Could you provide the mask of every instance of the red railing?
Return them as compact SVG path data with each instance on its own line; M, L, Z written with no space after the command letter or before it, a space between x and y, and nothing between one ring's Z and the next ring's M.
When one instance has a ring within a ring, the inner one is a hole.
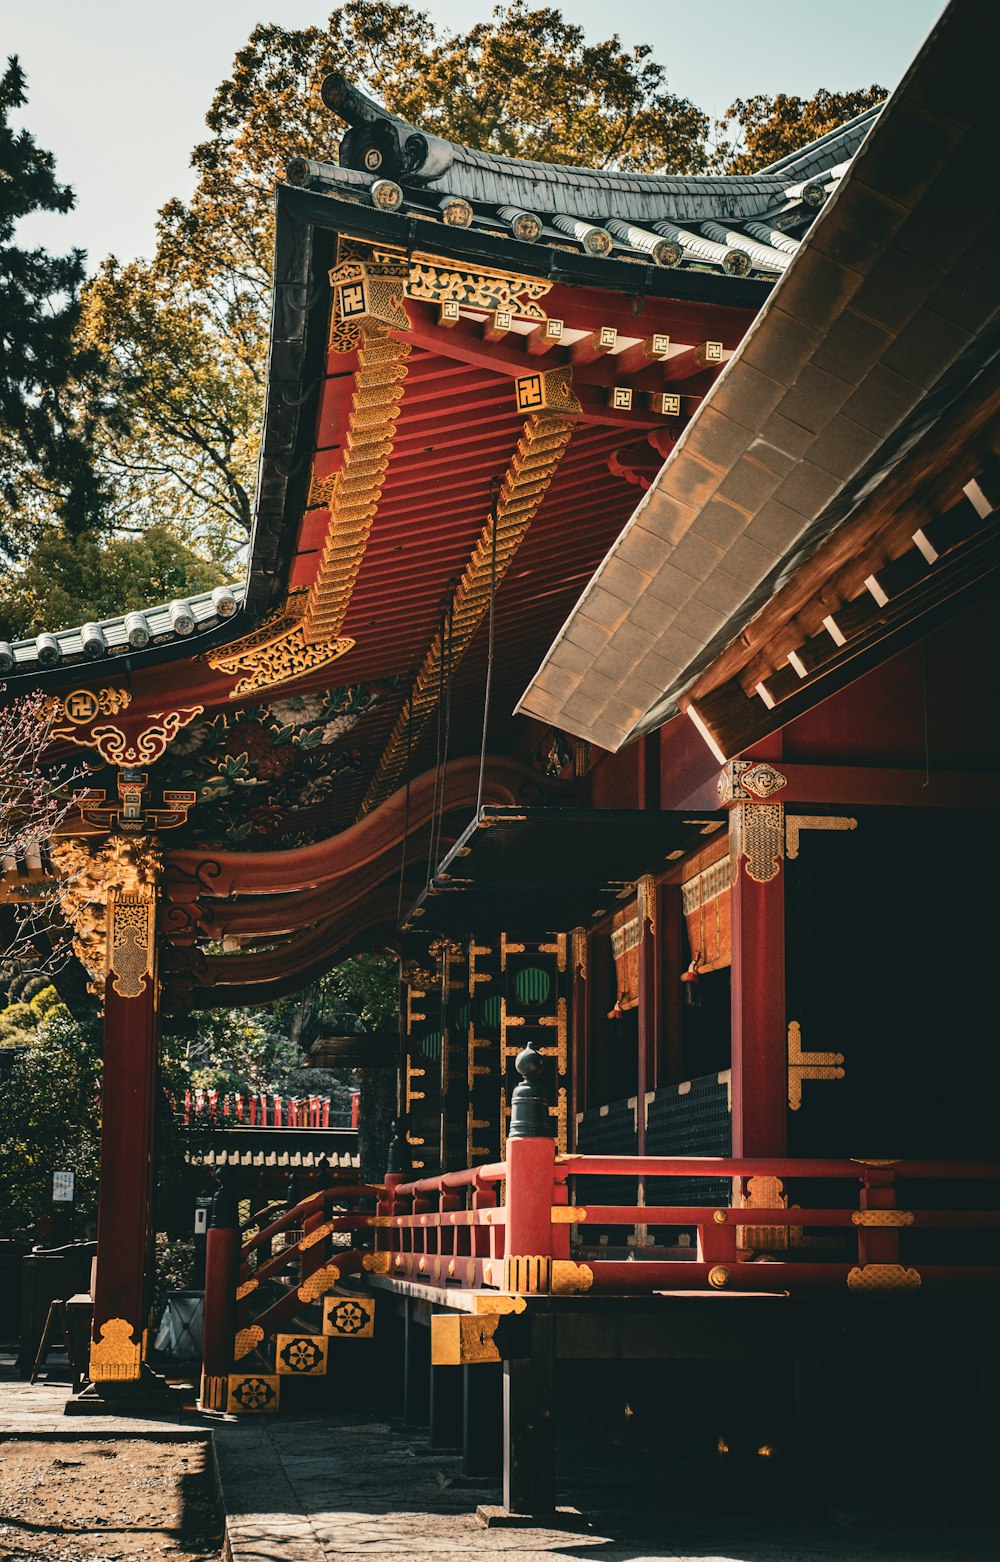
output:
M557 1156L550 1139L510 1138L506 1162L412 1181L389 1175L378 1210L374 1266L380 1274L445 1286L482 1287L506 1291L645 1293L664 1290L723 1289L777 1292L1000 1285L1000 1251L970 1253L970 1244L986 1245L978 1234L1000 1228L1000 1209L942 1207L949 1184L977 1185L973 1203L1000 1178L1000 1164L976 1162L867 1162L834 1159ZM733 1194L722 1204L598 1203L588 1200L586 1179L628 1179L647 1192L650 1178L727 1182ZM603 1257L594 1228L638 1230L642 1243L627 1258ZM774 1206L748 1202L776 1182L793 1187L803 1206L790 1208L772 1192ZM935 1251L934 1232L963 1232L963 1255ZM665 1236L672 1227L694 1232L695 1243L685 1249ZM832 1256L806 1244L841 1234L844 1239ZM858 1190L851 1196L835 1185L848 1182ZM659 1244L648 1233L661 1232Z
M185 1126L203 1125L302 1128L325 1128L333 1126L350 1126L347 1120L340 1124L331 1123L332 1102L329 1096L287 1097L275 1093L247 1094L232 1094L201 1089L184 1091L183 1101L175 1108L180 1121Z

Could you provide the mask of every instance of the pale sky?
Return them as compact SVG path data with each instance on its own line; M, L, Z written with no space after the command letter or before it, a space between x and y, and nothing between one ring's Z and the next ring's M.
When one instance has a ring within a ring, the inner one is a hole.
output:
M109 252L123 259L152 252L156 212L167 199L191 192L190 148L204 136L204 117L216 87L255 24L262 20L292 27L323 23L330 7L304 0L176 0L165 6L137 0L35 0L0 0L0 55L18 54L28 78L29 101L22 119L41 145L56 154L58 177L76 189L77 209L66 216L42 215L23 222L18 238L61 253L75 246L87 250L91 269ZM564 0L561 11L597 41L616 28L624 45L647 41L667 71L669 88L717 117L735 97L783 91L809 97L820 87L843 89L878 83L894 88L943 8L942 0L743 0L625 0L612 8L605 0ZM491 13L490 0L431 0L423 6L440 27L462 30Z

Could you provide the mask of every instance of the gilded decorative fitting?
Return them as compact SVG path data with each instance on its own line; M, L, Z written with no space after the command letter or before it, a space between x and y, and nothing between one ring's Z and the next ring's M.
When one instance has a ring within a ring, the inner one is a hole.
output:
M729 1213L727 1209L720 1208L713 1211L713 1220L716 1224L723 1225L727 1223L729 1219Z
M560 366L518 377L515 381L515 397L517 412L524 414L544 412L562 416L578 416L582 411L581 404L573 388L572 370L567 366Z
M469 202L460 197L450 196L441 202L440 210L442 221L448 225L464 228L471 226L474 215L473 209Z
M779 874L784 850L784 806L780 803L768 803L737 801L730 806L729 819L730 860L732 879L735 884L738 875L740 861L745 859L745 870L749 878L758 883L769 883Z
M503 1272L503 1289L509 1293L534 1294L549 1293L553 1260L545 1256L512 1256L504 1259Z
M378 1275L384 1276L390 1274L391 1264L391 1255L387 1252L365 1253L362 1260L362 1266L365 1271Z
M799 853L801 832L806 829L833 831L851 831L857 828L857 820L846 816L819 816L786 814L785 822L786 842L785 856L790 860L797 858Z
M576 1207L569 1205L559 1206L551 1206L550 1216L552 1224L571 1224L583 1222L588 1218L588 1211L586 1207Z
M207 653L206 660L213 669L238 679L228 694L230 700L240 699L258 691L274 688L316 671L337 660L354 646L354 640L346 637L309 638L304 616L308 592L304 590L289 595L283 607L268 616L257 630L230 645Z
M722 770L717 785L720 801L723 805L742 800L766 801L787 786L787 778L776 767L765 761L745 760L731 760Z
M844 1078L844 1055L837 1052L806 1052L802 1050L801 1029L798 1020L789 1021L787 1029L788 1043L788 1102L791 1110L798 1110L801 1105L803 1080L836 1080Z
M116 1318L105 1321L100 1327L100 1339L92 1341L89 1360L89 1376L94 1383L137 1380L141 1372L142 1346L133 1339L134 1327L127 1320Z
M707 1277L709 1286L715 1289L723 1289L728 1287L732 1279L732 1272L726 1265L715 1265L709 1271Z
M852 1211L851 1219L853 1224L858 1227L893 1228L911 1227L914 1223L914 1212L897 1209L866 1209Z
M257 1288L259 1283L255 1277L238 1285L236 1292L236 1300L240 1301L244 1299L253 1292Z
M891 1263L875 1263L852 1268L847 1277L847 1288L857 1292L895 1290L918 1290L921 1285L921 1277L918 1270Z
M330 1263L317 1270L299 1285L297 1289L297 1296L301 1302L312 1302L325 1295L340 1279L340 1270L335 1264Z
M565 1260L553 1260L551 1266L550 1290L553 1295L568 1295L584 1293L592 1288L594 1280L594 1270L586 1264Z
M252 1352L262 1341L264 1337L264 1329L260 1326L255 1324L237 1332L235 1339L234 1352L234 1358L239 1361Z

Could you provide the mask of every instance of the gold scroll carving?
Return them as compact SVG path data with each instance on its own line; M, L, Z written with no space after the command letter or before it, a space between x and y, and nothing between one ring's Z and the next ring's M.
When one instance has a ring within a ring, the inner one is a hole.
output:
M106 944L107 975L111 978L113 990L118 996L131 999L141 996L148 980L153 980L155 955L155 900L151 894L122 894L112 890L109 894L107 911L108 933Z
M548 317L538 301L551 290L552 282L480 266L473 269L451 267L435 257L420 252L408 258L403 251L389 247L370 247L353 240L340 240L337 265L329 273L335 301L331 317L330 347L337 352L351 352L366 335L378 330L410 330L403 302L406 297L422 303L453 304L488 313L504 310L514 317L545 323Z
M61 714L54 712L49 739L66 741L78 746L96 748L102 759L109 765L128 767L148 767L163 756L170 742L204 710L201 704L165 711L151 712L149 724L141 729L127 731L115 723L93 725L94 715L121 711L129 704L130 697L125 690L102 690L93 695L98 709L93 712L83 698L90 691L76 691L63 702L53 701L53 706L60 706Z
M530 417L527 422L502 484L498 508L496 554L496 584L499 588L537 512L572 436L573 424L568 420L550 417ZM379 805L399 785L408 752L415 749L437 705L445 638L440 629L423 661L359 811L362 817ZM489 610L493 544L492 517L486 523L453 597L449 650L451 669L456 668Z
M89 1375L94 1383L139 1379L141 1371L142 1346L133 1339L134 1329L132 1324L122 1318L113 1318L100 1325L100 1339L92 1341L90 1350Z
M798 1110L801 1105L803 1081L808 1079L819 1080L836 1080L844 1077L844 1055L837 1052L803 1052L801 1040L801 1028L798 1021L792 1020L788 1025L788 1102L791 1110Z
M313 672L338 659L354 646L354 639L338 637L310 640L303 619L307 593L303 590L291 594L282 608L267 617L258 629L235 643L208 653L207 660L212 668L239 679L228 694L231 700L240 699L259 690L272 688Z
M119 982L133 986L140 962L145 972L151 971L151 945L156 892L161 863L159 850L149 837L110 837L95 848L76 838L54 838L50 846L53 864L58 875L56 887L62 911L74 930L73 949L88 973L90 990L100 995L108 972L115 971L115 990L122 996L139 995L123 993ZM136 940L143 938L142 950Z
M738 801L730 807L729 818L730 860L733 883L738 877L740 860L744 858L746 875L757 883L769 883L779 874L784 850L784 806L780 803L770 803Z
M544 323L548 318L538 301L550 291L552 282L537 278L531 278L482 267L471 270L450 268L427 256L416 253L411 264L406 289L407 296L416 300L437 303L454 301L471 309L488 311L507 310L514 316Z

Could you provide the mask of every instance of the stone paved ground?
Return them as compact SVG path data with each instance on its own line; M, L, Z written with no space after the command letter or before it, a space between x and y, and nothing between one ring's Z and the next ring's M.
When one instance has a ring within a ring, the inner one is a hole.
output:
M458 1458L429 1449L425 1438L411 1429L359 1417L281 1418L223 1427L215 1440L230 1523L232 1562L361 1562L377 1553L389 1562L480 1561L484 1552L502 1553L513 1562L560 1558L585 1562L642 1562L671 1558L692 1562L999 1562L1000 1533L994 1524L961 1521L961 1515L877 1513L847 1506L794 1512L754 1474L743 1495L724 1496L731 1478L605 1447L583 1432L565 1439L560 1448L561 1499L578 1507L588 1519L583 1530L483 1529L476 1516L477 1505L499 1502L499 1491L486 1482L463 1480Z
M1000 1526L968 1517L961 1503L914 1512L921 1493L901 1488L894 1511L869 1510L843 1486L809 1508L790 1508L777 1470L756 1468L740 1489L738 1475L606 1446L581 1428L569 1434L560 1445L560 1499L586 1515L582 1530L483 1529L476 1516L477 1506L499 1502L499 1491L488 1482L464 1480L457 1457L429 1449L422 1433L366 1415L234 1418L165 1417L143 1422L117 1417L63 1417L66 1385L28 1384L0 1379L0 1439L127 1437L176 1442L212 1433L227 1513L231 1562L358 1562L377 1553L388 1562L481 1562L483 1552L502 1553L509 1561L652 1562L667 1558L696 1562L1000 1562ZM858 1459L876 1468L880 1457L876 1418L871 1434L859 1434ZM0 1547L0 1562L15 1554Z

